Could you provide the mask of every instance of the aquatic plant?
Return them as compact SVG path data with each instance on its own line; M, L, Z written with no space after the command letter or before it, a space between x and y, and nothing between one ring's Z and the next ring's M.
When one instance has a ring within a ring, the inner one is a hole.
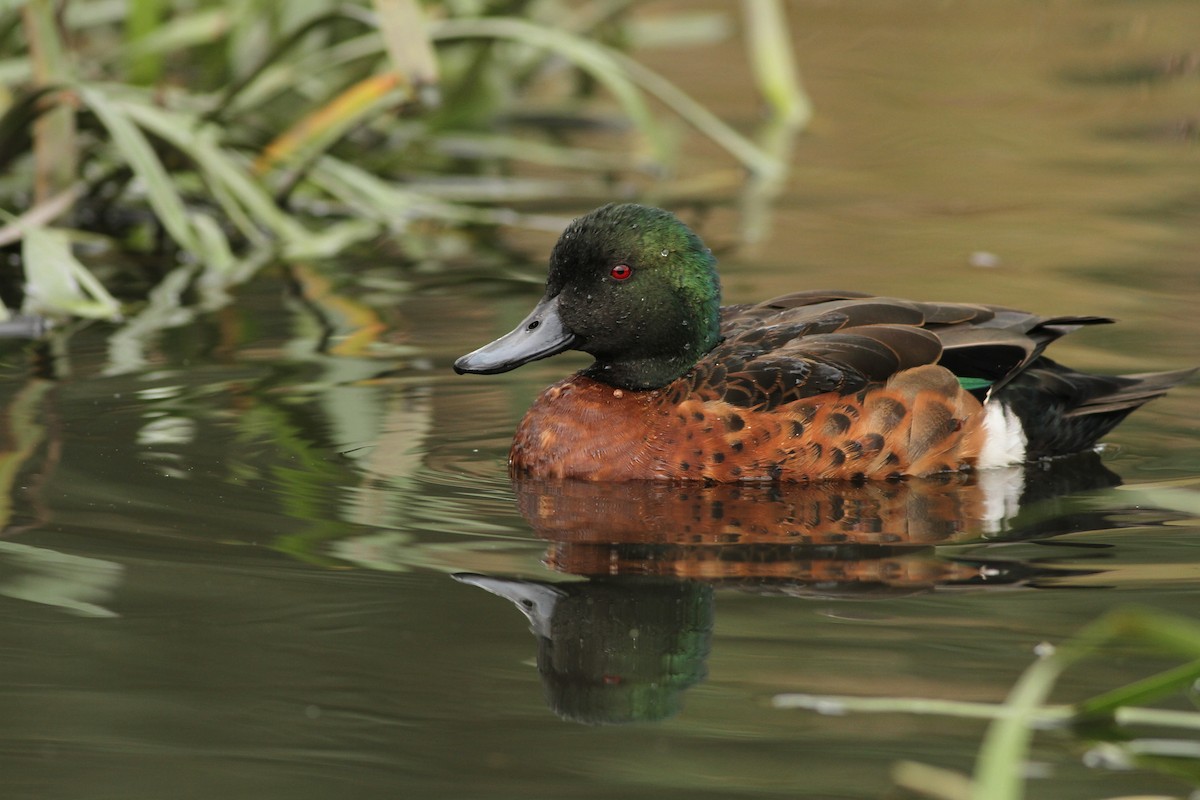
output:
M0 287L5 305L25 313L10 329L36 333L38 315L118 319L123 310L114 290L121 269L97 254L150 255L161 273L141 272L132 299L178 308L186 295L200 308L225 302L225 290L273 259L321 258L384 239L400 242L416 228L503 224L556 228L560 221L520 209L518 204L633 195L651 183L659 198L720 181L672 182L675 152L671 123L681 119L717 143L761 187L777 187L786 167L786 145L754 142L623 51L644 30L627 12L631 2L531 3L526 0L459 1L421 6L413 0L377 0L363 6L322 0L300 3L25 0L0 7L0 44L13 55L0 60L0 238L0 248L18 249L25 279ZM755 73L773 121L794 132L807 118L807 105L796 81L779 0L748 0L745 6ZM682 11L668 30L702 43L729 33L722 18ZM618 132L608 147L580 145L579 132Z
M897 765L893 775L897 783L924 796L946 800L1016 800L1024 796L1024 774L1034 733L1040 730L1069 731L1092 744L1084 755L1085 763L1095 767L1157 769L1200 785L1200 747L1192 734L1200 729L1200 712L1146 707L1140 705L1185 693L1194 701L1200 676L1200 626L1193 620L1154 610L1126 609L1111 612L1090 624L1061 645L1040 644L1037 649L1037 660L1020 676L1003 703L994 704L897 697L876 698L787 694L774 697L776 708L805 708L827 713L857 712L930 714L990 720L972 776L924 764L904 762ZM1185 663L1070 705L1048 704L1049 696L1063 672L1079 662L1127 653L1183 655ZM1180 731L1177 738L1137 736L1138 728Z

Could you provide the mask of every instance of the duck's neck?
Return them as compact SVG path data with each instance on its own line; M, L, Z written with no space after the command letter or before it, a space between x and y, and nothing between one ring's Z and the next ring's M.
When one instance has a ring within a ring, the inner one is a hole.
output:
M586 376L617 388L636 391L650 390L660 388L670 383L683 375L695 365L697 358L692 356L682 356L677 358L651 357L612 361L598 360L583 372Z
M708 354L721 340L719 326L719 300L713 299L710 309L705 307L703 320L678 327L673 337L652 336L654 347L638 352L625 352L619 355L596 354L596 362L584 371L586 376L621 389L638 391L662 388L687 373L699 359Z

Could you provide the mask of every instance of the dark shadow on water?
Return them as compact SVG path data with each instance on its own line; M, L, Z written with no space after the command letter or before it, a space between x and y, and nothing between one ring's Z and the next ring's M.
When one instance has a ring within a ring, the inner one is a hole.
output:
M527 617L538 642L537 663L550 707L565 719L591 724L656 721L679 712L684 691L704 678L711 645L716 589L825 598L877 598L948 589L981 591L1018 586L1053 587L1056 580L1100 571L1079 563L1095 553L1085 551L1065 564L1060 557L1012 559L986 552L1016 542L1043 541L1076 531L1118 527L1112 512L1088 509L1086 492L1116 486L1120 480L1093 455L1016 470L859 485L687 485L654 483L602 484L574 481L517 481L514 487L522 514L547 545L546 562L555 571L585 580L554 582L475 573L457 573L456 579L510 600ZM981 545L960 556L943 554L938 547L967 543Z

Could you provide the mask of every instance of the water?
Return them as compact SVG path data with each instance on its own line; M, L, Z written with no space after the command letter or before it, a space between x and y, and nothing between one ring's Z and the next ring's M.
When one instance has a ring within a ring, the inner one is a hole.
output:
M1200 589L1200 524L1158 492L1171 487L1194 500L1200 479L1199 385L1186 386L1134 415L1112 435L1099 463L1009 481L1010 508L989 506L971 482L833 490L698 489L685 496L649 487L510 486L502 463L512 429L537 390L584 361L560 358L489 378L453 376L451 359L511 327L537 298L533 286L379 264L294 268L288 286L276 272L245 286L233 304L182 327L138 337L93 324L43 350L8 344L0 355L6 534L0 541L0 792L5 798L642 797L879 797L890 791L892 765L910 759L969 772L984 728L978 721L885 714L830 716L771 708L780 692L1000 701L1043 642L1060 642L1109 609L1133 603L1194 616ZM793 7L801 63L820 116L796 148L796 169L765 243L722 258L727 300L738 303L798 288L847 287L925 298L992 301L1047 312L1119 316L1121 325L1080 333L1054 346L1064 362L1101 371L1176 369L1200 362L1196 110L1200 92L1194 41L1200 7L1190 3L1101 3ZM1188 783L1149 770L1116 772L1083 766L1084 741L1049 732L1036 738L1031 796L1061 798L1188 792ZM1066 673L1054 698L1070 702L1172 663L1127 655L1086 663ZM726 117L750 125L756 112L735 45L712 83L692 77L689 87ZM714 54L651 53L651 64L680 77ZM718 210L703 228L716 245L734 239L737 214ZM533 258L516 270L536 277L551 238L521 237ZM708 146L689 139L689 170L712 168ZM533 603L529 620L510 601Z

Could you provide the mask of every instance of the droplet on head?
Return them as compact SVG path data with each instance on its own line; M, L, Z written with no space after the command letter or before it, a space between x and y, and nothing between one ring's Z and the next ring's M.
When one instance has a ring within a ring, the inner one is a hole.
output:
M669 249L664 248L659 254L663 257L668 257L670 253Z
M622 398L624 394L621 389L614 389L613 394L614 398Z

